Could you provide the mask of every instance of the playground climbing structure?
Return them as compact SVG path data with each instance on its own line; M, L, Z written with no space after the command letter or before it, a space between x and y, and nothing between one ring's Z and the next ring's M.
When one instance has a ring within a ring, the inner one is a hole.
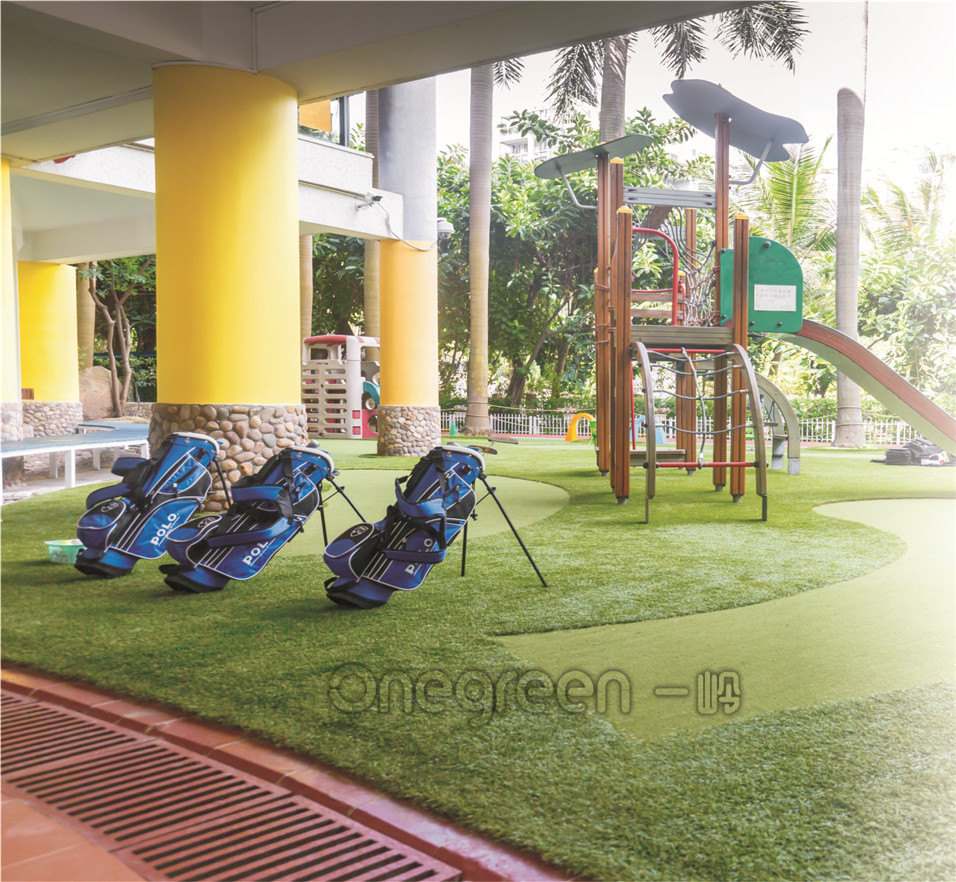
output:
M664 100L684 120L715 139L716 177L714 191L624 187L624 158L649 146L649 138L634 135L545 161L534 170L540 178L561 178L570 191L567 174L597 167L598 205L578 207L597 209L597 265L594 282L597 414L595 427L597 466L622 504L630 495L631 466L640 465L645 469L645 520L656 491L658 468L710 469L715 490L728 484L735 503L745 495L747 470L753 467L763 520L767 517L766 443L760 396L777 415L772 436L772 465L799 473L799 440L796 416L778 387L755 373L748 357L749 334L772 334L825 358L946 451L956 456L956 421L853 339L802 317L803 275L796 258L778 242L750 235L748 218L738 215L730 225L729 189L755 181L763 163L789 160L785 145L807 142L806 132L798 122L757 109L714 84L699 80L676 80ZM655 247L669 271L669 286L645 291L633 285L636 248ZM665 394L674 397L677 429L675 449L660 446L655 412ZM757 159L749 181L730 181L729 152L733 146ZM629 450L635 423L635 376L644 403L645 450ZM698 213L714 211L714 237L709 248L698 245Z
M793 256L777 243L750 237L748 218L740 216L733 221L733 242L729 213L729 149L733 145L756 157L760 163L790 158L783 144L806 142L807 136L800 123L758 110L715 85L701 81L676 81L665 100L688 122L716 139L716 176L714 192L624 187L624 157L647 147L647 138L632 136L545 162L535 171L540 177L555 178L596 165L598 180L595 324L597 407L597 464L622 504L629 498L632 461L645 471L645 517L656 491L658 468L710 469L714 486L720 491L728 482L734 502L745 497L747 469L753 469L762 518L767 518L767 464L758 381L747 352L749 331L798 329L802 320L802 275ZM634 248L652 246L664 255L669 274L668 287L646 290L634 287ZM677 449L663 451L658 444L654 413L664 393L676 399ZM644 403L646 447L642 452L629 450L634 416L635 377ZM700 210L714 210L714 240L708 249L698 246L697 215ZM634 221L637 206L645 211L639 223Z

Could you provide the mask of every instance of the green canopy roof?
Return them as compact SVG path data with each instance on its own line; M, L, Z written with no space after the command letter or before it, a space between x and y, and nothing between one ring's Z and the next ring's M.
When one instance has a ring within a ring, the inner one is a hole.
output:
M633 134L583 150L554 157L538 165L534 171L535 175L544 179L556 179L565 175L595 167L597 158L605 154L611 158L624 157L645 149L653 142L651 137L638 134Z

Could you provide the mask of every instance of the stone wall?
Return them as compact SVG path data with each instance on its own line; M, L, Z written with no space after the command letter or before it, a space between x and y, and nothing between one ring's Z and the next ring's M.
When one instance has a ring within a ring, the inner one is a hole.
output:
M23 437L23 415L22 402L16 401L14 402L3 402L0 405L0 417L2 417L2 435L0 435L0 440L6 441L21 440Z
M440 418L440 407L379 405L377 426L378 434L378 454L389 456L422 456L441 443Z
M29 436L31 428L33 437L61 435L74 433L79 423L83 421L83 405L79 402L68 402L23 400L22 407L24 433Z
M124 407L124 416L129 417L135 417L147 419L151 419L154 405L152 402L127 402Z
M257 471L270 457L284 447L308 443L305 406L300 404L288 405L180 404L158 403L153 405L149 431L150 448L155 451L164 438L173 432L182 431L201 433L223 441L220 457L221 466L230 484ZM217 474L203 509L214 513L223 509L226 497Z
M24 438L22 402L18 401L0 403L0 417L2 417L2 441L16 441ZM22 485L25 477L24 466L24 461L22 457L10 457L2 460L2 479L4 490Z

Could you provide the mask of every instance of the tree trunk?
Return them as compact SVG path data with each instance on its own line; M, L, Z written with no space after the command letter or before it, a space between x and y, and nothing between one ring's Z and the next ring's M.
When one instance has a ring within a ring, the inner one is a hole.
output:
M552 313L545 323L523 367L517 360L512 360L513 370L506 395L516 407L520 406L528 372L533 364L537 359L540 352L551 333L551 327L554 321L567 304L569 298L565 298Z
M364 262L363 297L363 332L365 336L380 337L380 313L379 309L380 295L380 244L378 240L369 239L365 241ZM372 169L372 187L378 188L379 148L379 90L366 91L365 150L373 156ZM370 348L365 352L369 360L378 361L380 357L378 348Z
M468 372L468 401L463 434L487 435L491 429L488 406L488 305L492 154L493 132L493 66L485 65L471 70L469 184L469 267L470 289L470 350Z
M626 34L609 38L605 42L604 61L602 78L599 126L599 136L601 143L625 136L625 108L626 74L630 43L630 36Z
M312 317L314 296L313 251L313 239L312 235L299 236L300 303L300 339L312 336Z
M838 165L836 276L836 328L854 339L858 337L859 260L862 155L863 147L864 109L859 97L847 88L838 91L838 118L837 123ZM841 372L837 372L837 419L835 433L835 447L861 448L865 444L859 387Z
M90 269L90 263L82 263L77 266L77 340L79 356L79 369L85 369L93 366L95 343L95 329L96 309L90 295L91 280L83 275Z
M554 381L552 385L551 398L556 399L561 395L561 380L566 366L570 348L570 339L564 335L557 343L557 355L555 367Z

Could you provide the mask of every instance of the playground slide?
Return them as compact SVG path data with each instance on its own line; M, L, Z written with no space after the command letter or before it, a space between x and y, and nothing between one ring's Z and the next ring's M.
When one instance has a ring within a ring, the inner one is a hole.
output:
M925 437L952 455L956 455L956 420L935 404L863 346L841 332L814 321L804 320L801 329L794 333L785 333L778 335L786 341L806 349L831 363Z

